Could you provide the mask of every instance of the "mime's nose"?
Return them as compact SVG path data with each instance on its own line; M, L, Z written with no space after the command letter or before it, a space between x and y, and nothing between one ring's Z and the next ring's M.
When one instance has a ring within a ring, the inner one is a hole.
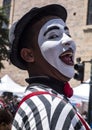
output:
M66 45L64 46L69 46L71 44L68 42L64 44Z

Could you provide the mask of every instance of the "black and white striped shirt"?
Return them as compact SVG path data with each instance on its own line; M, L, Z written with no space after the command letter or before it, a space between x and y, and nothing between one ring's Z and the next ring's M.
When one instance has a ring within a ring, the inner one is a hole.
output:
M14 119L12 127L12 130L86 130L86 129L81 122L77 115L75 110L71 104L64 98L64 96L58 93L52 89L45 85L36 83L37 84L32 84L28 89L25 94L28 95L26 94L32 93L38 91L46 91L52 94L42 94L33 96L28 99L24 102L22 103L17 112ZM61 98L58 98L59 97Z

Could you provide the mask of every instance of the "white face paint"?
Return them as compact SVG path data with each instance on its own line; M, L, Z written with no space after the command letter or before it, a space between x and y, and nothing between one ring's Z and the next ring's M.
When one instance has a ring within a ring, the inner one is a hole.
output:
M74 75L74 68L72 64L71 66L70 56L70 52L67 53L68 56L65 56L64 61L59 57L62 55L63 52L63 54L71 48L71 49L73 52L73 54L71 54L73 58L74 61L74 55L76 48L74 41L69 36L68 37L69 33L66 29L66 24L64 23L62 19L53 19L51 20L50 20L43 25L39 33L38 39L38 43L42 54L46 61L54 67L62 74L70 78L72 78ZM67 65L66 63L67 61Z

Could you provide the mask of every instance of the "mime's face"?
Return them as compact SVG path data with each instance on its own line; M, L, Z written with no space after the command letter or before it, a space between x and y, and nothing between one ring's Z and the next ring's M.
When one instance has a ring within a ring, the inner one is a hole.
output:
M35 37L37 41L34 41L38 43L38 46L40 50L42 56L48 64L54 68L60 74L66 76L64 77L72 78L74 75L74 56L76 48L75 44L71 37L70 36L68 28L62 19L61 19L57 17L51 17L53 18L47 17L49 18L42 19L40 22L36 23L35 29L35 31L37 26L37 31Z
M74 62L74 56L75 50L76 46L75 48L75 44L74 42L70 36L68 30L67 32L68 27L67 29L66 25L62 19L56 18L58 19L53 19L49 20L41 27L38 37L38 43L42 54L46 61L51 65L56 68L59 72L68 77L71 78L74 76L74 66L73 68Z

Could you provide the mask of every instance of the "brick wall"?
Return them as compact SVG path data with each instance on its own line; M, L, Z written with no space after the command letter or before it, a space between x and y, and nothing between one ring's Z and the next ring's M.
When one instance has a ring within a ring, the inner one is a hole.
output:
M81 57L83 61L92 59L92 37L91 39L92 31L92 27L90 26L86 26L87 12L87 8L88 0L39 0L41 1L35 0L12 0L11 9L10 24L11 24L18 19L24 14L31 8L35 6L39 6L48 4L53 3L58 3L65 6L68 12L68 14L67 23L70 29L71 34L76 43L77 46L76 57ZM7 73L17 82L21 84L25 84L25 82L23 82L25 76L26 78L27 74L27 73L22 71L18 69L12 65L8 65L8 63L7 62L6 69L1 71L0 76L5 75L3 74ZM85 80L87 80L90 76L90 68L89 64L87 64L85 70L86 74L85 75ZM79 82L72 79L70 83L74 86L76 86L80 83Z

